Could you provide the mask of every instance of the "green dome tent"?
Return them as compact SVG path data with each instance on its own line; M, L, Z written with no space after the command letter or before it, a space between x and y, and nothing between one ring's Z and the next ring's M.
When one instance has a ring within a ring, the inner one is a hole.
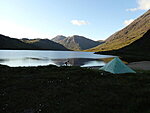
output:
M99 69L102 70L115 74L128 73L136 73L136 72L123 63L118 57L116 57L111 61L106 64L106 65Z

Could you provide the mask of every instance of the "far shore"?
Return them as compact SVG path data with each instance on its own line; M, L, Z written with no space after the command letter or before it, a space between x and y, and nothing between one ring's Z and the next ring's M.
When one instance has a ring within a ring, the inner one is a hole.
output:
M146 60L142 60L141 58L141 61L137 60L134 61L128 62L125 60L125 62L123 57L123 59L121 58L122 61L131 68L135 70L146 70L144 71L150 70L150 61ZM113 59L114 58L103 58L102 60L107 63ZM97 67L99 66L94 66L90 68L92 68L97 69L101 67L102 66ZM130 59L128 60L130 61Z
M150 61L141 61L137 62L132 62L127 65L133 69L138 70L150 70Z
M140 70L149 71L150 69L150 61L139 61L135 62L127 63L123 61L123 62L131 68L135 70ZM90 66L88 67L83 67L86 68L94 69L98 69L103 66ZM107 58L108 61L107 62L111 59L108 60ZM44 65L43 67L45 67ZM34 66L33 65L33 67L34 67Z
M135 70L143 70L147 71L150 70L150 61L139 61L137 62L132 62L127 64L129 67ZM102 66L91 66L93 67L88 67L94 69L98 69Z

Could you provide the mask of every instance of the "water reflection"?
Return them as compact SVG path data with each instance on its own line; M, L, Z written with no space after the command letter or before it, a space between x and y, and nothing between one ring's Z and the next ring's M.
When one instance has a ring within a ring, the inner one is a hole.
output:
M10 59L0 59L0 63L2 63L8 61Z
M109 58L114 56L104 55L98 55L94 54L91 52L83 52L65 51L44 51L20 50L0 50L0 64L7 65L12 67L27 66L40 66L52 64L55 65L60 66L64 65L66 61L70 61L67 63L71 66L80 66L84 67L89 66L101 66L105 64L106 63L98 59L103 58Z
M84 67L93 66L101 66L105 64L106 63L98 59L83 58L72 58L70 59L52 59L52 62L56 64L57 65L62 66L66 64L64 63L68 61L68 65L71 66L80 66Z
M42 58L44 59L38 58L26 57L24 58L10 59L2 59L0 60L0 64L7 65L11 67L27 66L37 66L42 65L40 66L47 65L51 64L56 65L49 60L50 59L46 59Z
M83 58L79 58L63 59L50 59L40 58L24 57L26 58L18 59L0 59L0 64L7 65L12 67L27 66L37 66L42 65L40 66L47 65L51 65L49 64L60 66L64 66L66 61L68 61L68 66L80 66L84 67L95 66L101 66L105 64L106 63L98 59Z

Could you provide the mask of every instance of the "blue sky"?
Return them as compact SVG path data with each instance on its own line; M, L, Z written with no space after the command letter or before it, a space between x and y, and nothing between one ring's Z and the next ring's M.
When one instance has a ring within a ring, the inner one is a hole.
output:
M11 37L18 38L52 38L57 35L71 36L74 35L81 35L94 40L103 40L107 38L112 34L121 29L145 12L150 8L150 0L0 0L0 33Z

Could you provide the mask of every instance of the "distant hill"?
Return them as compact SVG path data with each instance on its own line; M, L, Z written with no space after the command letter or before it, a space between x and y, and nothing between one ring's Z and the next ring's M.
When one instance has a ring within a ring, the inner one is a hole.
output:
M53 39L54 40L55 39L55 41L65 46L67 48L73 50L85 50L96 46L102 43L100 42L94 41L90 39L86 38L82 36L74 35L75 36L65 37L57 39L59 41L56 41L56 38Z
M48 50L69 50L67 49L62 45L58 43L52 41L48 39L22 39L23 42L33 45L41 49Z
M117 55L128 58L129 56L131 60L132 57L134 61L135 58L135 60L139 59L138 60L142 59L141 60L145 59L146 60L150 60L150 30L148 30L141 38L135 41L129 45L117 50L109 51L98 52L98 53L105 54Z
M106 41L102 40L98 40L97 42L103 42L104 43Z
M51 39L53 41L58 43L59 42L62 40L65 40L63 39L68 38L62 35L59 35Z
M150 29L150 10L147 11L147 12L138 18L129 25L123 29L110 36L106 41L105 43L98 46L94 48L89 49L88 51L96 51L94 52L102 51L106 51L119 49L126 46L139 39Z
M36 49L38 48L30 44L25 43L19 40L20 39L11 38L7 36L1 35L0 33L0 49L28 49L26 50L31 49Z
M0 49L8 49L13 50L11 49L18 50L69 50L67 49L63 46L50 40L46 39L32 39L32 40L25 38L21 40L13 38L7 37L9 36L0 35Z

